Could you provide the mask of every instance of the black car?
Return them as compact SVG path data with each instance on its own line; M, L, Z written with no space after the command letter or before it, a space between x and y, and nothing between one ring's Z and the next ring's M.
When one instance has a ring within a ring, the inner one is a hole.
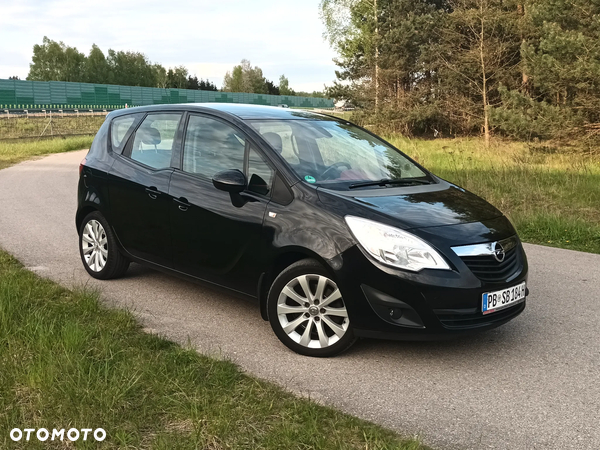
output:
M437 177L371 132L335 117L292 109L232 104L182 104L132 108L109 113L81 166L76 219L82 260L91 277L108 280L125 274L131 260L157 269L222 286L258 300L262 317L269 321L276 335L290 349L309 356L330 356L345 350L360 336L398 339L437 339L496 327L516 317L526 307L527 258L513 226L502 213L479 197Z

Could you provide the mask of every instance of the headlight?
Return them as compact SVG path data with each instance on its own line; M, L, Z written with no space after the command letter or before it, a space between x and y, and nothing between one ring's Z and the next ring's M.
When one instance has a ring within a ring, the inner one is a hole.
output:
M448 265L439 253L423 240L407 232L369 220L352 216L346 216L345 219L352 233L361 245L376 259L385 264L395 267L416 272L426 268L450 270Z

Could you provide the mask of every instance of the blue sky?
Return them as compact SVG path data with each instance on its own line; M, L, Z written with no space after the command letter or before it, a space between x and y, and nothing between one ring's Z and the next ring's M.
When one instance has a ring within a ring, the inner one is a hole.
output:
M42 42L43 35L71 46L86 54L94 42L106 53L108 49L141 51L152 61L170 67L182 64L200 78L208 78L220 87L225 73L244 58L261 67L265 76L277 84L280 75L284 74L289 78L291 87L297 90L320 90L335 79L334 53L322 36L324 28L319 17L319 0L254 0L250 1L216 0L175 1L161 0L105 0L101 1L71 0L0 0L0 78L17 75L23 79L27 76L33 45Z

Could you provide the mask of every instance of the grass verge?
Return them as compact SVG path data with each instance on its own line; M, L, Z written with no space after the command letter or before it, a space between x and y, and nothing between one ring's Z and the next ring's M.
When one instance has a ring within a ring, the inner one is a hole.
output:
M82 136L80 137L56 138L49 140L43 140L16 142L0 142L0 170L14 164L24 161L33 157L49 154L83 149L89 148L93 140L93 136Z
M522 239L527 242L596 253L600 253L600 159L592 154L539 146L530 146L524 143L496 141L489 149L484 148L480 139L443 139L429 140L409 139L397 135L389 137L389 141L437 175L461 186L486 199L505 213L514 223Z
M144 333L130 313L103 308L94 294L67 290L26 270L5 252L0 251L0 400L0 448L140 448L173 449L195 448L208 449L244 448L253 449L393 449L414 450L424 448L416 441L403 441L393 432L305 399L298 398L273 385L245 375L232 363L209 358L153 335ZM108 438L101 444L93 441L61 442L40 442L34 437L26 444L12 442L8 431L14 428L104 428Z
M53 114L51 121L49 116L45 117L11 117L13 118L0 117L0 139L11 139L28 137L32 138L36 138L42 135L46 136L57 135L62 136L87 134L92 136L95 135L105 119L105 115L89 116L77 116L70 114L64 115Z

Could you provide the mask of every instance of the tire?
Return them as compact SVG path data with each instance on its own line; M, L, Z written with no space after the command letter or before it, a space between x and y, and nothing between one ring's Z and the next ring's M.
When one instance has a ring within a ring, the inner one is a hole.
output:
M271 286L267 300L267 308L269 321L274 332L283 344L295 352L306 356L319 357L328 357L336 355L346 350L356 341L344 301L334 279L323 266L315 260L306 259L294 263L279 274Z
M117 245L117 241L115 235L104 216L99 211L94 211L86 216L83 221L79 231L79 247L81 259L85 269L91 276L97 279L105 280L117 278L123 276L129 267L130 261L122 255Z

